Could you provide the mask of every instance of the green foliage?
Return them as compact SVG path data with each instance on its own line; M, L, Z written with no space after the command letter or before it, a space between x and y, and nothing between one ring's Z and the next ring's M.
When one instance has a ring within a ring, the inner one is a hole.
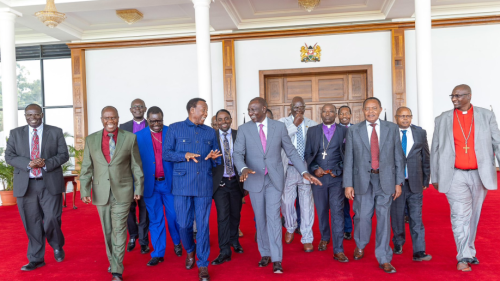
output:
M14 168L14 167L7 164L4 160L0 160L0 179L2 182L5 191L12 191L13 189Z
M82 149L77 149L73 146L72 145L68 145L69 153L71 157L74 157L75 161L75 167L78 167L78 169L75 169L75 170L79 176L80 173L80 169L83 159L83 154L84 150Z

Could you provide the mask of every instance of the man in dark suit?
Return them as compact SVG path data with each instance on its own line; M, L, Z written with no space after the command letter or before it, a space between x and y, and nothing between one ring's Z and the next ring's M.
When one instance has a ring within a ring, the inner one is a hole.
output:
M174 204L182 243L187 253L185 266L188 270L194 268L195 253L198 257L197 265L199 270L199 281L206 281L210 279L208 271L208 259L210 251L209 238L209 221L213 192L212 168L220 164L220 152L215 130L203 124L207 116L208 107L205 100L198 98L193 98L187 104L188 118L183 121L171 124L166 136L166 142L163 149L163 160L173 162L173 180L172 193L174 197ZM198 230L196 245L193 238L193 222L195 218Z
M398 126L394 123L380 120L379 116L382 110L381 101L374 97L369 97L363 103L363 110L366 121L354 125L348 129L344 162L344 171L343 182L346 197L354 201L353 208L355 213L354 222L354 238L357 246L354 252L354 260L363 259L365 246L369 243L372 229L372 219L375 209L377 217L376 242L375 253L380 268L387 273L395 273L396 269L391 265L392 251L389 245L390 241L390 209L392 201L398 198L401 193L401 186L404 181L404 157L400 139Z
M344 201L344 239L349 240L353 239L352 238L353 223L352 220L350 213L350 204L349 200L345 196ZM339 107L338 111L339 125L348 128L353 125L350 121L351 121L352 114L351 110L349 106L344 105L344 106Z
M218 236L220 252L219 256L212 262L212 265L218 265L231 260L231 247L233 247L236 253L244 253L239 241L238 227L240 223L240 214L242 207L242 199L244 195L243 188L243 183L239 182L239 177L233 162L233 149L237 134L237 130L231 130L232 119L229 111L222 109L217 112L216 117L218 125L217 136L219 146L223 156L221 164L212 169L213 179L213 198L216 205L217 212L218 232Z
M142 196L141 199L131 203L130 210L127 220L127 226L130 240L128 241L127 251L132 251L135 247L137 238L141 247L141 253L145 254L150 251L148 234L149 230L149 217L145 201ZM139 99L132 100L130 111L134 119L120 125L120 129L133 133L139 132L141 130L148 127L148 123L144 116L147 109L143 100ZM139 206L139 222L137 222L137 217L136 213L137 205Z
M68 151L62 130L56 127L42 124L43 117L42 108L35 104L30 104L25 109L25 115L28 125L11 130L5 154L5 159L8 164L14 167L14 195L17 199L18 208L29 241L27 255L29 263L23 266L20 270L29 271L44 266L45 239L54 250L54 256L57 262L63 261L65 257L63 247L65 242L61 227L62 203L62 194L65 190L63 175L61 166L69 160Z
M404 154L406 160L405 179L401 196L394 201L391 206L391 223L393 234L394 254L402 254L402 247L405 242L405 225L404 214L405 205L407 205L409 210L410 230L413 246L413 261L429 261L433 257L425 253L425 231L422 219L422 212L423 190L427 189L429 185L430 175L430 157L426 131L418 126L411 125L412 117L412 113L410 109L406 107L400 107L397 111L395 117L397 123L399 127L401 141Z
M333 243L334 259L340 262L348 262L348 258L344 255L343 243L344 221L344 191L342 187L343 159L343 155L344 145L347 128L342 126L335 125L336 111L335 105L330 104L326 104L322 107L321 116L323 123L308 129L305 154L305 158L309 171L315 175L323 185L322 186L312 185L312 190L317 211L321 236L321 240L318 247L319 252L326 250L331 236ZM330 213L331 215L331 227L330 224Z

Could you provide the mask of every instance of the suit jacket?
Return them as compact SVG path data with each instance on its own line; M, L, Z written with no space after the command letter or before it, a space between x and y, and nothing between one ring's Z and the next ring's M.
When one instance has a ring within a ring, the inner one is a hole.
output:
M495 161L495 156L500 163L500 133L496 119L495 114L489 110L474 106L474 146L478 167L479 176L485 188L491 190L497 190L497 175ZM432 183L439 183L439 192L446 193L450 188L454 173L455 155L455 149L453 131L453 117L454 111L450 110L443 113L435 119L435 128L433 136L431 151L431 165Z
M120 124L119 128L123 130L127 131L131 133L133 133L133 126L134 120L131 120L125 123L121 124ZM146 127L144 128L148 128L148 123L146 119Z
M371 155L370 144L367 131L367 121L363 121L348 128L344 161L344 166L343 187L353 187L356 194L365 194L370 184L371 168ZM403 183L405 179L404 173L405 161L399 134L399 128L395 123L380 120L379 153L379 169L380 183L381 187L386 194L393 194L395 191L395 186Z
M210 151L219 149L215 130L205 125L196 125L188 119L184 121L171 124L167 133L165 143L163 149L163 160L173 162L173 184L172 195L187 196L212 197L213 193L213 189L212 168L222 163L220 157L215 160L211 159L205 160ZM197 158L198 164L192 160L188 162L185 157L186 152L196 153L201 156Z
M216 166L217 167L212 168L213 180L213 195L216 192L222 179L224 172L224 161L223 156L220 157L221 161L221 164ZM233 165L237 180L238 180L239 184L239 186L243 193L243 183L239 182L239 174L237 170L236 166L234 166L234 158L233 160ZM222 154L224 154L224 150L221 144L219 130L216 130L216 133L219 146L219 150L220 150ZM237 138L237 130L231 130L231 131L233 146L233 155L234 153L234 145L235 141Z
M154 152L153 141L150 128L146 126L143 130L136 132L138 146L141 159L144 176L144 197L152 197L154 189L155 181L156 161ZM162 164L164 173L165 181L169 190L172 186L173 163L162 160ZM168 129L168 126L163 126L162 135L162 142L165 143L167 133Z
M118 128L118 131L115 153L109 165L104 156L102 150L103 129L88 136L85 140L85 146L80 174L81 194L81 198L90 196L92 189L92 200L94 205L104 205L108 203L110 189L117 202L124 203L133 201L134 194L142 196L144 187L144 179L142 167L142 163L138 147L136 135Z
M283 122L287 128L288 134L291 140L292 144L294 143L296 138L297 132L297 126L294 125L293 122L294 119L292 115L287 116L289 117L284 117L279 119L278 121ZM309 128L317 125L318 124L314 121L305 117L303 121L305 129L304 135L305 147L307 144L307 133ZM288 162L289 160L284 150L282 150L282 154L284 173L286 179L286 176L288 166ZM309 180L303 179L304 184L310 184Z
M307 142L306 147L305 158L309 172L314 175L314 171L310 168L315 165L315 160L320 152L323 145L322 140L323 142L324 135L323 128L323 124L319 124L309 129L307 136ZM348 128L340 125L336 123L336 128L332 139L339 134L341 135L343 140L345 140ZM343 160L344 154L344 143L342 143L341 156ZM328 169L332 167L322 167Z
M63 174L61 166L69 160L69 155L64 136L60 128L44 124L43 126L41 151L39 157L45 159L45 168L41 169L44 184L46 189L53 195L61 194L65 189ZM30 160L31 150L29 143L29 125L27 125L11 130L5 153L5 159L6 163L14 167L14 186L13 195L16 197L23 197L28 189L30 168L28 169Z
M414 193L419 193L423 192L423 186L429 187L430 175L430 161L429 148L427 138L427 134L425 130L420 127L412 125L410 129L412 133L414 143L406 158L406 155L405 158L407 167L408 179L410 190Z
M237 171L241 175L242 168L247 167L255 171L255 174L250 174L244 185L245 189L252 192L259 192L263 189L265 172L267 166L269 176L274 186L281 192L284 187L284 175L283 160L281 154L283 148L287 156L292 162L299 173L307 172L307 169L303 161L298 154L290 139L286 126L281 122L267 118L268 125L267 132L266 152L264 154L258 130L255 122L249 122L239 126L237 138L234 145L233 158Z

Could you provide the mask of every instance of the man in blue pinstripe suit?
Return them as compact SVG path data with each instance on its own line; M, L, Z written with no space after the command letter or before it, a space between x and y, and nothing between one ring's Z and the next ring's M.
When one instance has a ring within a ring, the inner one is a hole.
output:
M196 251L198 256L199 280L206 281L210 279L207 266L210 249L209 240L209 220L213 191L212 168L220 164L220 154L216 133L212 128L203 124L207 116L208 107L205 100L197 97L189 101L186 108L190 116L184 121L175 123L170 126L166 136L166 142L163 149L163 160L173 162L173 178L172 193L174 197L174 205L182 243L187 253L186 264L186 269L193 269ZM195 216L198 231L197 236L197 244L194 243L193 234L193 220Z

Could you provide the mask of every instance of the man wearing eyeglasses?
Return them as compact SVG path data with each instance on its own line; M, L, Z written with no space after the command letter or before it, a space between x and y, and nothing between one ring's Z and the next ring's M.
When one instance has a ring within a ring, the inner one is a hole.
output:
M148 234L149 230L149 217L146 205L142 198L136 202L134 201L131 203L129 215L127 221L127 226L130 240L128 241L127 251L132 251L135 247L137 238L141 247L141 254L145 254L150 251ZM133 119L125 123L120 125L120 129L133 133L139 132L143 129L148 127L148 123L144 116L146 112L147 108L144 101L140 99L136 99L132 101L130 111L133 115ZM139 207L139 221L138 223L136 214L137 204Z
M5 161L14 168L14 195L17 199L18 208L29 241L27 255L29 262L20 269L28 272L45 265L44 259L46 240L54 250L54 257L57 262L63 261L65 257L63 248L65 241L61 228L62 202L62 194L65 190L63 175L61 166L69 160L68 149L61 129L42 123L43 115L41 106L35 104L30 104L25 109L25 116L28 125L11 130L5 154Z
M293 164L288 158L282 149L282 155L285 177L285 187L282 196L282 204L281 209L285 222L285 227L287 230L285 236L285 243L290 244L294 238L294 233L298 227L297 216L297 212L295 206L295 202L298 193L298 202L296 203L300 205L300 231L302 236L301 240L305 252L313 252L313 238L312 226L314 222L314 211L313 196L310 182L302 177ZM287 128L288 134L298 153L301 159L306 163L304 159L307 132L309 128L317 125L316 122L304 116L305 110L305 103L302 97L297 96L292 99L290 106L291 110L291 115L280 119L279 121L284 123Z
M412 113L410 108L406 107L399 107L396 112L395 118L399 128L401 143L406 162L405 171L405 180L402 189L401 196L394 201L391 206L391 223L393 234L394 254L403 254L402 248L405 241L405 205L408 205L410 227L413 249L413 261L430 261L432 256L425 253L425 229L422 220L422 211L423 191L427 189L429 185L430 175L430 161L429 150L426 131L420 127L411 124L412 120Z
M471 88L467 85L462 84L455 87L450 96L454 109L443 113L435 119L435 127L431 149L431 166L432 184L440 192L445 194L450 205L452 228L457 248L457 271L471 271L470 264L479 264L474 243L482 206L488 190L497 190L497 175L495 163L495 156L500 163L500 133L494 112L471 105Z
M180 241L179 226L176 219L174 204L174 198L172 191L173 163L162 160L162 148L167 135L168 127L163 125L163 112L159 107L154 106L148 109L147 115L149 127L142 130L136 133L144 174L144 201L148 211L150 224L149 229L151 233L151 241L154 250L151 254L151 260L146 264L149 266L154 266L164 261L166 245L166 239L165 212L167 220L170 236L174 244L174 251L177 256L182 256L182 246Z

